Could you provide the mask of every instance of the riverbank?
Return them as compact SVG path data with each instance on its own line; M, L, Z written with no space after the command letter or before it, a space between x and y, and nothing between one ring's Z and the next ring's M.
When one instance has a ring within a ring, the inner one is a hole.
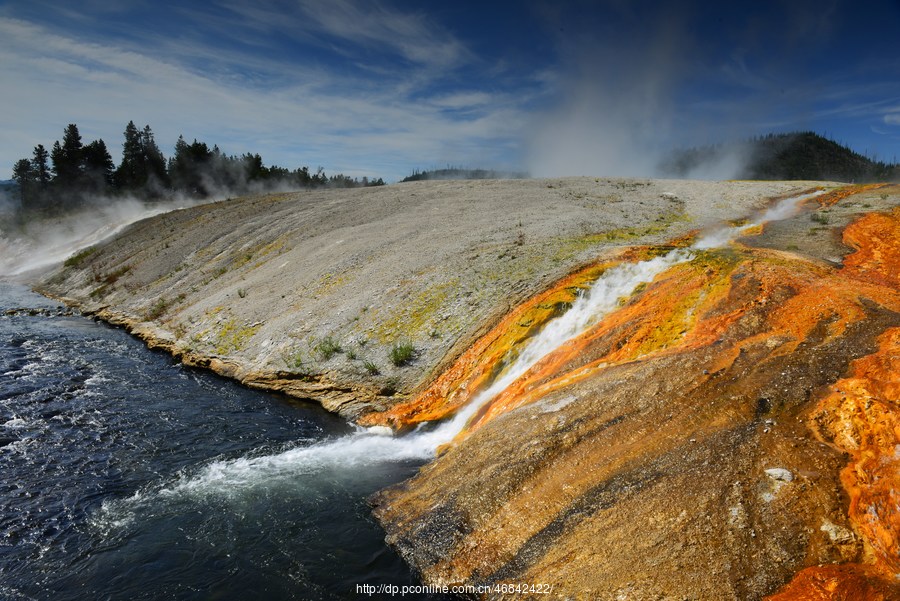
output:
M809 182L695 182L574 178L558 180L465 181L419 182L374 189L310 192L250 197L175 211L134 224L118 237L80 252L36 286L40 291L130 330L153 347L168 351L186 363L205 367L249 385L314 400L350 419L387 408L421 391L476 339L514 307L580 266L625 245L664 243L694 230L747 214L772 197L807 190Z

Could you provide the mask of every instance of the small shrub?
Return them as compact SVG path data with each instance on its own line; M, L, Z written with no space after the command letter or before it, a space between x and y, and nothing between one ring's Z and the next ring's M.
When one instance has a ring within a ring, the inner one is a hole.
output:
M305 364L302 351L292 350L294 351L281 351L281 358L285 365L290 369L303 369Z
M350 360L355 360L357 359L357 355L355 351L353 349L349 349L346 353L347 358Z
M131 265L124 265L118 269L108 274L102 279L102 283L106 285L111 285L117 282L119 278L128 273L131 269Z
M415 352L414 346L409 342L399 342L394 344L390 352L390 358L392 363L396 366L402 366L408 364L413 359Z
M378 375L380 372L379 368L371 360L367 360L363 362L364 369L371 375Z
M829 223L829 218L827 214L820 212L816 212L811 215L811 220L817 223L824 225Z
M315 350L322 360L326 361L333 357L336 354L343 352L343 350L339 343L329 336L325 338L315 346Z
M242 288L239 288L237 292L238 296L243 299L244 298L246 297L247 293L246 289Z
M147 319L156 319L163 315L169 307L171 303L165 297L161 297L151 306L146 315Z

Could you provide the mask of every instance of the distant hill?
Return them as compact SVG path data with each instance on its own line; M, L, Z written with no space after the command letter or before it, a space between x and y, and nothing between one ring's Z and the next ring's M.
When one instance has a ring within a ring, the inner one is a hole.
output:
M661 169L665 174L680 177L689 177L693 174L702 173L705 165L712 165L722 161L724 157L731 156L742 165L733 176L742 179L779 180L828 180L854 182L900 180L900 165L875 161L844 146L813 132L797 132L784 134L771 134L739 143L699 147L676 151L662 163Z
M414 170L413 174L401 180L401 182L406 182L428 180L460 180L469 179L473 180L490 179L520 179L528 177L528 174L519 172L509 172L480 169L447 168L427 171Z

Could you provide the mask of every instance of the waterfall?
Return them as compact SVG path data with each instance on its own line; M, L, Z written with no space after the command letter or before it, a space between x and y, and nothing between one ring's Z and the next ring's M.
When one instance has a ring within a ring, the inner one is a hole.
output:
M323 471L353 470L378 463L432 459L438 447L451 441L462 430L473 415L543 358L563 344L594 326L618 307L620 298L631 296L637 286L651 282L660 274L675 265L692 259L696 251L724 246L752 228L772 220L784 219L797 211L802 203L823 192L816 192L784 199L754 217L748 224L715 230L701 237L689 249L676 249L662 256L634 263L623 263L607 270L576 300L568 311L548 322L540 332L527 342L518 356L488 387L481 391L453 417L439 424L426 424L409 434L394 436L385 427L359 428L357 432L331 441L291 449L277 454L215 461L191 476L177 481L157 493L163 496L202 495L217 491L226 494L261 483Z

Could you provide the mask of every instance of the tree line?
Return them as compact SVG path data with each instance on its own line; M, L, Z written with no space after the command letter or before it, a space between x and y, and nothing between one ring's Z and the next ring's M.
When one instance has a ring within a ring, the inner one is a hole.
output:
M412 174L402 179L400 183L428 180L470 180L493 179L524 179L529 177L528 172L499 171L479 168L475 169L450 166L445 167L447 168L427 170L414 169Z
M842 144L812 131L802 131L758 136L739 142L690 148L673 151L659 166L662 173L667 176L688 177L697 170L729 154L741 157L743 161L739 172L731 176L742 179L767 180L831 180L851 182L887 182L900 180L900 166L895 157L891 164L854 151Z
M18 160L13 167L13 179L17 186L21 209L25 212L52 212L77 208L97 198L134 197L151 201L182 195L194 198L206 198L218 193L238 194L277 188L305 189L323 187L353 187L383 185L383 179L353 178L340 174L327 176L321 166L314 174L306 166L291 170L276 166L265 166L259 154L225 155L215 144L211 149L206 143L195 140L189 144L181 135L175 145L174 154L167 159L161 151L148 124L141 130L130 120L125 129L121 163L116 167L104 141L100 139L84 144L76 123L65 128L61 142L56 140L49 151L41 143L34 147L32 157Z

